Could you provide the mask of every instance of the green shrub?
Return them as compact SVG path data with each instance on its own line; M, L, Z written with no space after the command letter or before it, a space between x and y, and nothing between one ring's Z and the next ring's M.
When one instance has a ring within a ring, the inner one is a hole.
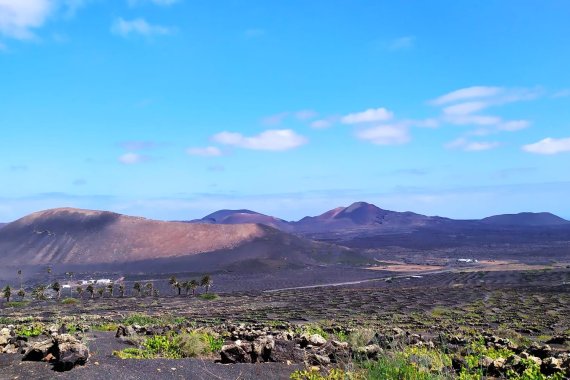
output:
M375 334L374 330L363 328L359 328L349 333L346 341L354 348L359 347L365 346L374 338Z
M140 359L163 358L176 359L203 356L220 350L224 342L221 338L211 332L203 331L195 331L178 335L176 334L159 335L148 338L142 343L140 348L135 349L131 348L120 351L116 351L112 354L123 359Z
M115 331L118 329L118 325L114 323L105 323L103 324L96 324L91 326L91 329L95 331L100 331L104 332Z
M200 299L205 300L215 300L219 298L220 297L216 294L212 293L204 293L199 296Z
M34 323L34 324L27 326L23 326L16 330L16 334L19 336L31 337L35 337L41 335L43 332L43 325L39 323Z
M29 301L9 301L11 302L6 302L6 307L21 308L26 307L29 303Z
M348 372L338 368L334 368L327 372L321 373L317 368L313 368L309 370L299 370L294 372L290 377L291 380L364 380L365 378L362 374L353 372Z
M61 303L67 305L73 305L78 303L79 301L77 299L73 298L66 298L62 300Z
M149 316L142 314L134 314L125 318L122 323L125 325L139 325L143 326L154 325L158 325L162 323L164 321L159 318Z

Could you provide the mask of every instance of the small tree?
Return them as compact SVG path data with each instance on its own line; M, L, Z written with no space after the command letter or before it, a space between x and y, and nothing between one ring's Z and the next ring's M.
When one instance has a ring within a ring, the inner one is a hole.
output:
M84 291L83 287L79 286L76 288L76 292L78 293L79 298L82 298L82 295Z
M121 299L123 296L124 298L125 292L125 287L124 283L121 283L119 286L119 291Z
M210 275L204 275L201 280L200 283L200 285L206 288L206 293L208 293L210 287L212 286L213 282Z
M194 279L189 282L189 286L192 291L192 295L195 296L196 289L198 288L199 284L197 280Z
M45 296L46 285L38 284L34 289L32 293L32 297L38 300L45 300L46 297Z
M171 276L171 278L169 280L169 285L176 291L179 285L179 283L176 278L175 276ZM178 289L178 294L180 294L180 292Z
M12 294L12 290L10 286L9 285L5 285L7 286L3 289L3 295L5 299L6 297L7 302L10 302L10 298Z
M93 285L94 284L88 284L87 288L86 286L86 291L90 294L90 298L93 299L94 297L95 289Z
M74 272L71 272L69 271L65 273L68 277L69 278L70 292L70 297L73 297L73 289L72 285Z
M100 299L101 298L102 298L105 292L105 288L99 288L97 289L97 293Z
M54 290L57 294L57 299L60 299L61 293L61 284L57 281L51 285L52 290Z
M133 290L135 291L137 296L140 295L141 291L141 284L139 282L135 282L133 286Z
M17 272L19 278L20 288L21 289L23 288L22 273L23 273L21 269L20 268Z
M115 284L111 283L107 285L107 289L111 298L113 297L114 293L114 285Z
M24 289L23 288L19 289L19 290L17 294L20 298L22 301L25 297L26 293Z
M152 296L153 292L153 283L151 282L149 282L145 284L146 294L150 296Z
M185 281L181 283L181 287L185 290L185 295L188 296L190 288L189 283L189 281Z

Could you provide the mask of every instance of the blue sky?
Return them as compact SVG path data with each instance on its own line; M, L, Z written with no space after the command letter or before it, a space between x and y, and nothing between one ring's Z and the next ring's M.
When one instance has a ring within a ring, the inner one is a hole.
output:
M476 218L506 212L549 211L570 219L570 45L570 4L566 1L314 1L99 0L0 0L0 178L0 221L9 221L36 210L64 206L110 210L160 219L192 219L222 208L248 208L291 220L362 200L372 202L383 208L460 218Z

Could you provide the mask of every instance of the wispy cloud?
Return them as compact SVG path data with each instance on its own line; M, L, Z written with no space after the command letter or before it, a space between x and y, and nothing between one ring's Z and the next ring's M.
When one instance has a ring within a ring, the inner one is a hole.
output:
M162 144L152 141L126 141L119 143L119 145L126 150L131 151L143 150L147 150L156 148Z
M356 135L359 139L368 141L377 145L397 145L404 144L410 141L410 135L407 127L399 125L382 125L357 131Z
M445 147L448 149L458 149L469 152L473 152L484 151L496 148L500 146L500 142L494 141L471 141L464 138L459 138L446 144Z
M181 0L127 0L127 1L130 6L134 6L145 3L150 3L161 6L168 6L179 2Z
M314 121L310 123L311 128L318 129L325 129L331 127L333 123L331 120L325 119L320 119Z
M570 152L570 137L568 138L546 138L535 143L522 146L522 149L527 152L532 153L546 155L552 155L561 153Z
M46 21L54 10L56 6L54 1L48 0L0 0L0 35L17 39L30 39L34 37L33 30L43 26Z
M431 105L437 105L439 106L467 99L487 98L501 93L502 89L501 87L479 86L474 86L456 90L441 96L431 101Z
M157 25L150 24L145 19L139 18L131 20L125 20L121 18L116 19L111 28L111 32L122 37L128 37L132 35L139 35L147 37L173 34L174 29L173 28Z
M222 156L223 152L217 147L211 146L207 146L209 147L199 147L189 148L186 150L187 154L196 156L211 157Z
M345 124L354 124L376 122L387 121L393 118L393 113L385 108L377 108L375 109L368 109L364 111L356 113L352 113L345 116L341 118L341 122Z
M263 132L258 135L249 137L243 135L239 133L229 132L225 131L217 134L212 137L212 140L220 144L255 150L278 151L285 151L299 147L307 143L308 139L298 134L294 131L289 129L284 129L280 130L268 130Z
M313 110L308 109L306 110L302 110L295 112L295 117L299 120L300 120L304 121L313 119L318 116L318 113L317 112Z
M151 158L148 156L132 152L129 152L119 156L118 160L123 164L128 165L132 165L142 163L147 161Z
M416 40L415 36L405 36L397 38L396 38L391 41L388 45L388 49L393 51L398 50L404 50L411 49L414 45Z
M283 112L267 116L262 119L261 122L263 125L272 126L278 125L282 123L290 114L290 112Z

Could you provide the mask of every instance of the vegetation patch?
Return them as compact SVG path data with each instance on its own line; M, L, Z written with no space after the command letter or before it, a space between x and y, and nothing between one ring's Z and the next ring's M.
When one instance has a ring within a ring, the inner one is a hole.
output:
M61 303L67 305L73 305L78 303L79 301L77 299L73 298L66 298L62 300Z
M157 335L146 339L139 348L128 348L120 351L116 351L112 354L122 359L150 359L161 358L176 359L205 356L220 350L224 342L222 338L213 333L204 331L194 331L189 333L177 334Z
M26 326L23 326L16 330L16 334L19 336L31 337L35 337L40 335L43 333L44 329L42 324L38 323L34 323L34 324Z
M6 307L21 308L26 307L29 303L29 301L11 301L5 303Z
M199 296L200 299L205 300L215 300L219 299L219 296L217 294L213 293L204 293Z

